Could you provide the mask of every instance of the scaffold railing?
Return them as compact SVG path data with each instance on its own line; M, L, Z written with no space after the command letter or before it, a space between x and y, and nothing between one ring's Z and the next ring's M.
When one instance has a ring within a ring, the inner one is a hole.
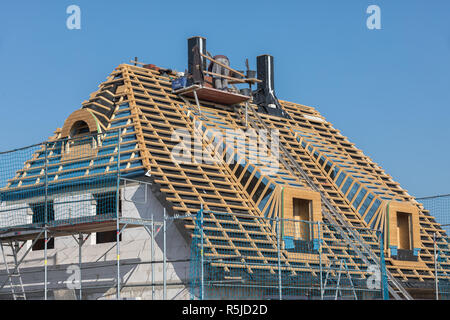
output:
M189 286L192 299L296 299L351 300L388 299L383 237L378 230L345 226L323 222L241 215L230 213L201 210L194 216L164 216L163 221L136 221L131 217L123 217L120 211L121 206L120 187L126 185L127 179L119 174L124 167L121 160L120 131L108 131L107 133L54 140L20 149L0 153L0 242L20 231L23 240L34 240L31 247L47 245L49 240L59 232L77 233L82 226L109 223L108 230L117 230L117 239L128 224L142 224L152 237L158 232L153 226L160 223L164 239L163 250L163 299L167 296L166 222L185 218L193 221L191 248ZM450 228L450 194L418 199L443 228L434 234L434 252L436 299L450 299L450 240L448 236ZM238 228L238 223L223 230L225 223L218 227L217 220L226 221L231 215L245 230L246 238L239 238L243 233L234 232L231 228ZM117 240L117 294L120 299L120 242ZM373 254L370 259L363 259L360 252L365 252L368 246ZM343 238L343 230L359 236ZM15 267L9 271L15 276L19 270ZM13 296L20 298L23 293L16 291ZM130 179L127 183L144 183ZM148 196L146 186L144 196ZM119 227L119 217L123 223ZM364 249L360 240L364 239Z
M253 217L269 236L270 241L247 241L248 248L242 249L245 241L239 242L240 250L232 250L237 243L224 243L223 249L212 248L211 241L215 241L210 224L210 216L220 216L220 213L200 210L194 220L195 226L191 248L190 287L191 299L207 300L224 299L280 299L345 300L364 300L387 299L385 262L382 253L382 238L378 231L362 228L355 230L368 239L376 239L369 244L379 258L379 264L368 265L354 253L353 248L340 237L334 226L326 223L286 219L271 219L259 217Z
M7 152L0 153L0 231L4 232L14 228L39 228L43 226L52 227L103 221L115 218L117 214L117 198L118 190L120 147L118 130L102 134L87 135L70 139L59 139Z
M99 223L109 222L108 230L117 230L117 257L120 251L119 232L120 199L119 194L121 163L121 136L119 130L113 130L98 134L90 134L87 128L79 125L70 133L71 137L58 139L52 138L45 142L28 147L0 153L0 239L4 256L4 244L8 245L15 258L9 269L7 258L3 257L7 277L0 285L1 289L9 282L13 298L26 298L20 273L20 266L31 249L44 250L44 300L48 299L48 273L47 252L52 246L52 239L59 235L81 233L84 228L99 228ZM32 239L32 243L19 260L17 256L27 241ZM121 261L117 258L117 294L120 299L119 265ZM19 293L15 289L19 285L11 280L19 279L21 289Z
M435 282L436 300L450 300L450 259L448 258L450 253L450 240L449 236L450 232L450 194L446 194L444 195L439 195L417 198L418 201L423 204L424 208L434 217L441 227L441 231L436 232L433 237L435 274Z

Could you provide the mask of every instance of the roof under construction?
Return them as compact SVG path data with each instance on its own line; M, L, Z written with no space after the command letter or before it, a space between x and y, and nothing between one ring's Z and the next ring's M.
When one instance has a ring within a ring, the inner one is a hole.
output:
M75 183L78 179L99 178L111 171L111 155L117 152L116 145L120 130L120 175L151 182L154 190L171 215L197 215L200 209L205 211L205 230L206 256L222 258L226 249L230 255L246 256L252 251L251 258L265 264L278 258L272 254L276 249L276 229L257 217L296 219L341 226L326 229L323 235L323 251L329 256L345 257L350 268L358 272L360 257L352 247L334 247L335 241L347 241L345 234L353 240L359 238L361 249L380 254L378 233L383 235L386 266L392 281L399 283L411 292L432 285L434 277L433 234L445 236L445 232L430 213L377 164L360 150L313 107L269 97L273 103L268 102L265 90L273 90L273 58L263 55L258 61L258 77L235 77L235 84L258 85L259 96L247 91L222 91L201 83L189 83L175 90L172 84L183 76L175 71L143 63L120 64L80 108L66 119L63 126L48 140L50 147L45 151L51 165L48 169L48 183ZM37 150L2 190L2 201L12 199L25 190L30 190L42 181L44 150ZM82 161L65 152L62 140L74 136L74 131L100 134L95 149L95 161ZM238 266L221 261L217 266L228 272L233 268L247 268L244 261ZM296 272L295 258L285 254L281 262ZM255 152L254 141L263 141L273 147ZM302 235L286 231L281 235L286 242ZM196 226L193 220L185 222L186 233L192 234ZM448 267L448 246L442 250L446 260L442 264ZM307 201L306 215L302 215L302 201ZM274 272L268 264L267 271ZM210 56L201 52L200 57ZM365 254L370 260L371 252Z

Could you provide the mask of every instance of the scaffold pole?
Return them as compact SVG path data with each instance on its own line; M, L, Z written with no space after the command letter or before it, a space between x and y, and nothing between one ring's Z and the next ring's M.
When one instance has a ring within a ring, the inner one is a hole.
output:
M154 216L152 212L151 221L151 239L150 243L151 247L151 266L152 284L152 300L154 300L155 292L155 285L154 278L155 280L154 273Z
M322 271L323 273L322 260L322 253L321 234L321 223L319 220L318 225L318 239L319 261L319 271L320 275L319 279L320 283L320 290L321 300L323 300L323 285L322 280L323 282L323 276Z
M82 300L82 268L82 246L84 242L82 233L79 233L78 243L79 247L79 300Z
M439 300L439 284L438 275L437 270L438 272L437 261L438 260L437 253L437 241L436 234L435 232L433 237L434 243L434 260L435 278L435 294L436 300Z
M121 300L120 289L121 291L120 266L120 225L119 208L120 200L119 198L120 194L119 190L120 186L120 157L121 149L120 151L121 137L121 132L119 128L118 132L118 136L117 159L117 175L116 198L116 232L117 230L116 239L117 264L117 291L116 296L117 300Z
M204 217L203 204L201 204L201 249L201 295L200 300L203 300L204 298L204 235L203 231Z
M278 286L279 296L279 300L282 300L282 287L281 268L281 234L280 221L278 217L276 219L277 240L278 262Z
M167 221L166 210L164 207L164 212L163 231L163 300L166 300L167 296L167 291L166 293L167 288L166 277L166 270L167 266L166 265L167 261L166 260L166 245Z
M47 228L48 218L48 163L47 146L47 142L44 145L44 151L45 155L44 164L45 184L44 187L45 191L44 212L44 300L47 300L48 296L48 268L47 266L48 262L47 250L48 246L47 242L48 240L48 232Z

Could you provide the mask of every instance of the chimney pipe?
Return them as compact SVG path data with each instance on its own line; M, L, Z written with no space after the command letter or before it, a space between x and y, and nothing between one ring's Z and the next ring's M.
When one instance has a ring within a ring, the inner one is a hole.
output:
M269 55L262 55L257 57L257 78L263 82L257 84L257 90L268 89L270 93L274 91L274 71L273 56Z
M199 48L200 53L204 54L205 55L207 54L206 47L206 38L198 36L196 36L188 39L188 73L191 74L193 73L194 54L192 49L196 46L200 47ZM205 58L201 57L202 64L203 70L207 70L207 62Z
M273 56L269 55L262 55L257 57L257 78L262 81L257 86L257 90L253 94L254 98L254 102L258 105L258 111L261 112L272 115L289 118L287 114L283 109L276 96L274 90L274 60Z

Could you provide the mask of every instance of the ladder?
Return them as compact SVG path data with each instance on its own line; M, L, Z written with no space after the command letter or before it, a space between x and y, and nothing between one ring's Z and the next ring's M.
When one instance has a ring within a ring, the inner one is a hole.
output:
M341 298L350 298L356 300L358 300L354 285L348 268L347 264L343 258L339 262L338 277L336 283L336 287L327 287L328 281L333 282L329 275L332 273L333 267L336 261L332 261L329 266L327 271L323 289L322 290L322 296L325 298L333 298L334 300L338 300L339 293ZM349 281L351 290L353 295L349 296L344 296L342 291L350 291L350 289L341 288L341 279L344 272L345 276L346 274ZM325 292L336 288L335 294L332 296L324 296Z
M336 229L343 238L352 248L364 262L367 265L375 264L381 270L379 259L376 255L360 236L342 216L337 211L324 194L315 184L312 180L287 150L281 142L279 143L280 152L280 160L287 170L288 170L296 177L296 170L307 183L310 188L320 194L322 203L326 208L328 210L323 210L323 214L336 228ZM414 300L411 296L404 288L401 284L390 272L386 267L386 273L389 293L397 300ZM251 105L246 106L250 109L261 127L269 132L269 128ZM258 124L256 124L252 117L247 117L247 120L253 125L254 129L258 129ZM283 154L287 158L288 162L284 159ZM356 242L359 246L355 245Z
M0 240L0 246L2 253L4 263L12 294L14 300L26 300L26 296L20 271L18 264L17 258L17 254L20 249L19 244L14 244L10 241L6 246L11 248L13 259L14 265L13 270L11 273L9 263L6 257L5 251L5 247Z

